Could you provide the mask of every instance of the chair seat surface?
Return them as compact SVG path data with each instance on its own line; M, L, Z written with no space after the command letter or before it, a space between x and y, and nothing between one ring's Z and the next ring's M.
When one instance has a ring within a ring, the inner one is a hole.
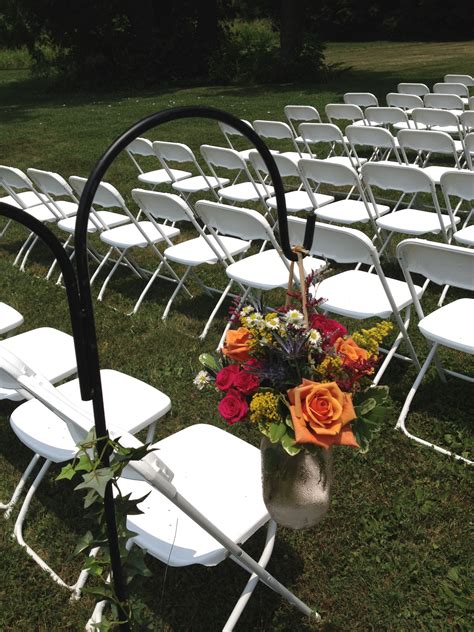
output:
M311 288L310 292L318 298L326 299L321 308L333 313L358 319L363 319L372 317L387 318L392 314L392 309L382 284L377 274L358 270L349 270L325 279L315 287ZM402 281L386 277L387 282L398 310L402 309L412 302L410 291L407 284ZM421 294L422 288L416 285L417 296Z
M10 306L5 303L0 302L0 336L10 331L23 324L24 320L23 316L16 310Z
M313 209L313 205L306 191L301 190L299 191L290 191L285 194L286 205L289 212L297 212L305 210L309 211ZM334 197L333 196L317 193L313 194L320 207L334 201ZM277 208L277 204L276 197L272 197L267 200L267 204L270 208L275 209Z
M105 414L108 427L124 430L133 434L143 429L170 410L171 404L169 397L157 389L133 377L114 370L104 369L101 372ZM38 400L29 400L18 407L12 414L10 420L12 428L21 441L33 451L57 463L72 459L76 452L76 442L69 432L65 423ZM59 391L74 402L93 418L92 402L81 400L78 378L57 387Z
M301 154L295 151L290 151L286 152L280 152L280 156L281 155L293 161L296 165L301 159L309 159L313 158L312 154L306 152L302 152Z
M151 221L139 221L139 225L150 241L145 238L143 234L135 224L130 223L102 232L99 239L108 244L122 249L133 247L133 246L143 248L149 245L149 241L153 243L164 241L163 233L171 240L180 234L180 230L174 227L160 224L161 233Z
M358 200L340 200L327 205L320 209L316 209L314 214L320 219L331 222L337 222L349 225L358 222L366 222L370 219L368 215L367 210L363 202ZM377 208L380 215L384 215L391 210L388 206L379 204ZM369 208L374 214L375 220L375 212L372 204L368 203Z
M208 236L208 240L214 245L215 251L206 241L201 235L199 237L168 247L164 252L165 257L170 260L179 263L190 266L195 266L204 263L212 264L217 263L218 259L216 252L221 253L224 259L225 254L212 236ZM220 236L220 240L228 252L233 256L243 253L250 247L250 242L242 240L237 238Z
M280 287L287 287L289 276L289 270L276 250L268 250L252 255L230 265L226 270L227 275L232 279L254 288L268 290ZM317 270L326 265L324 260L311 257L304 257L303 262L306 274L308 274L313 270Z
M441 230L439 218L436 212L432 212L413 209L403 209L376 220L377 225L382 228L391 231L415 235L421 235L427 233L439 233ZM445 215L441 215L442 220L445 228L450 228L451 224L449 216ZM460 218L454 218L456 223L460 222Z
M205 178L202 176L194 176L172 184L172 188L178 191L189 193L208 190L211 188L217 188L223 185L225 186L229 183L229 179L222 178L218 179L212 176L208 176Z
M71 217L77 215L78 205L79 204L65 200L57 200L55 203L66 217Z
M110 211L99 211L95 214L99 216L108 228L113 228L128 223L129 219L124 215ZM66 232L73 234L75 231L76 221L76 217L72 217L58 221L58 228ZM90 233L97 232L98 228L97 229L98 220L95 220L96 224L89 218L87 229Z
M0 345L20 357L30 367L54 383L66 378L76 372L76 359L73 339L71 335L50 327L42 327L22 333L0 341ZM24 398L14 390L0 388L0 400L5 398L18 401Z
M241 202L250 201L257 201L260 199L254 186L252 183L247 181L219 189L217 193L221 198L233 201ZM270 186L266 186L266 188L262 185L257 183L256 186L262 198L265 198L274 194L274 189Z
M432 166L422 167L421 170L425 172L436 184L440 184L440 179L443 174L447 172L452 172L454 169L454 167Z
M474 328L472 325L474 322L474 299L470 298L463 298L454 301L435 310L420 321L418 325L421 333L429 340L458 351L474 354Z
M165 169L159 169L143 173L138 175L138 180L141 182L152 185L165 184L171 183L173 181L170 177ZM191 176L191 173L183 170L171 169L171 173L176 180L180 180Z
M356 159L352 159L346 156L334 156L325 159L325 161L343 165L351 168L355 168L356 163ZM363 164L368 160L364 158L360 158L359 161L360 164Z
M26 191L15 194L26 207L32 207L41 204L40 198L38 200L38 195L42 200L46 201L47 197L43 194L37 194L32 191ZM21 208L20 204L11 196L0 197L0 202L12 205L16 208Z
M175 474L172 482L182 497L189 501L215 525L236 543L242 543L269 520L269 516L263 502L261 480L260 450L227 432L209 425L197 424L184 429L153 445L159 449L157 454ZM149 553L163 562L172 566L186 566L192 564L216 565L227 557L229 551L155 489L148 496L139 506L145 513L128 517L127 527L138 534L134 540ZM122 494L132 493L133 497L140 497L148 493L150 488L144 481L122 478L119 483Z
M56 214L45 204L37 204L39 205L32 206L25 209L24 210L27 214L41 222L55 222L58 218Z
M454 233L454 237L455 241L463 245L470 246L474 246L474 225L470 225Z

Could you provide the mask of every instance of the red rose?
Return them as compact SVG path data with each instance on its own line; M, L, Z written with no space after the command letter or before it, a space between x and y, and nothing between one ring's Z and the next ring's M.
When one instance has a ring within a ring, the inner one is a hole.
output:
M233 424L241 420L246 416L248 409L247 403L243 395L235 389L231 389L219 403L218 408L220 414L229 424Z
M215 384L218 389L222 391L227 391L234 385L235 379L239 372L241 368L237 365L228 365L220 370L218 374L216 375Z
M317 329L329 344L333 345L337 339L348 334L347 329L342 324L335 320L330 319L323 315L315 314L311 316L310 325L312 329Z
M236 376L233 384L235 388L241 392L246 395L252 393L258 389L260 382L259 378L255 374L244 372L246 371L240 371Z

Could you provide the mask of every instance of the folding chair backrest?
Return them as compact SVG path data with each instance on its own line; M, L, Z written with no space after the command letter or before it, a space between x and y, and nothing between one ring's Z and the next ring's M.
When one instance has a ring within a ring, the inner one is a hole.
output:
M297 135L296 125L301 122L322 122L318 111L313 106L291 105L284 106L284 112L295 136Z
M273 246L279 249L270 226L264 217L256 211L249 209L237 207L210 201L201 200L196 203L196 211L206 225L222 234L232 236L238 237L245 240L252 240L256 239L265 241L270 240Z
M460 121L465 134L474 131L474 110L467 110L462 112L459 118Z
M453 170L442 174L440 180L440 184L445 197L452 196L450 195L469 201L474 200L474 172L465 170Z
M404 93L388 93L386 96L386 101L388 106L393 107L398 107L402 109L407 110L419 107L424 107L424 103L422 99L419 95Z
M284 155L274 153L273 158L282 177L300 177L300 173L294 160ZM250 161L254 169L261 174L269 175L269 171L263 159L257 150L252 150L249 154Z
M201 154L207 163L214 166L232 170L242 170L247 171L245 163L236 151L232 149L208 145L202 145L200 148Z
M306 143L333 142L343 142L343 136L339 127L332 123L301 123L298 129L299 133Z
M298 164L303 177L316 183L331 184L335 186L354 186L359 190L359 179L356 171L352 168L345 165L317 159L301 159Z
M378 262L377 251L369 238L359 230L316 222L313 240L309 250L311 256L323 257L343 264L360 263L371 265ZM303 241L306 223L304 219L291 216L288 220L290 240L291 245L301 245Z
M253 125L256 132L261 136L265 138L284 139L289 139L293 140L294 136L292 131L289 125L283 122L267 120L254 120Z
M15 190L26 189L34 191L34 185L24 172L17 168L5 166L0 166L0 184L3 184L7 188ZM40 203L42 199L38 198L38 203Z
M453 126L459 129L459 118L452 112L448 110L431 108L415 108L412 113L412 118L416 125L424 125L429 128L435 126Z
M469 97L469 91L467 87L461 83L447 82L440 82L433 85L433 93L444 94L453 94L457 95L461 97Z
M434 194L434 184L430 177L418 167L402 165L395 165L379 164L375 162L371 162L363 165L361 169L363 183L369 186L375 186L384 190L392 190L407 193L424 192Z
M52 196L66 196L72 198L76 201L78 201L72 189L66 180L59 174L52 172L30 168L27 171L28 175L41 191Z
M439 285L448 285L472 291L474 290L474 250L448 244L417 239L408 239L399 243L397 247L397 256L403 271L420 274Z
M420 83L400 82L397 87L398 93L419 96L423 96L430 92L429 88L426 84Z
M348 104L327 104L325 108L326 115L331 123L335 120L348 120L353 122L356 121L365 120L364 114L359 106L354 104Z
M94 197L93 203L106 208L121 208L122 210L127 211L126 205L121 195L115 187L109 183L104 182L100 182ZM72 176L68 179L70 184L79 197L82 195L87 179L82 177Z
M227 124L220 121L218 121L218 125L222 133L226 136L243 136L243 134L238 130L232 126ZM246 123L249 127L252 127L252 125L248 120L242 119L241 118L242 122Z
M468 102L468 106L469 110L474 110L474 96L470 96Z
M454 94L437 94L432 93L424 95L424 103L425 107L428 107L440 109L463 110L464 108L464 104L462 100L458 95Z
M464 141L465 153L467 164L469 169L472 170L474 169L474 162L472 157L474 154L474 131L469 133L464 137Z
M397 137L403 153L407 148L416 151L425 151L446 154L452 154L457 159L457 154L453 139L450 135L442 131L424 130L401 130Z
M154 141L152 145L155 155L161 160L183 163L196 163L195 157L191 149L187 145L180 143L160 141Z
M343 95L343 99L345 104L352 104L357 106L362 107L378 106L378 99L374 94L366 92L348 92Z
M150 215L155 219L164 219L172 222L183 221L193 222L192 212L182 198L177 195L147 190L137 188L132 190L132 196L139 208L143 210L147 216Z
M373 125L393 125L397 123L403 123L409 126L409 120L404 110L398 107L369 107L364 111L368 122Z
M444 76L444 81L448 83L460 83L466 86L474 86L474 80L472 76L463 74L448 74Z
M127 153L139 155L144 156L155 156L153 149L152 142L149 140L144 138L138 137L129 144L126 148Z
M370 146L376 148L384 148L396 150L396 146L395 139L391 132L385 128L372 126L360 126L350 125L345 130L347 138L352 145Z

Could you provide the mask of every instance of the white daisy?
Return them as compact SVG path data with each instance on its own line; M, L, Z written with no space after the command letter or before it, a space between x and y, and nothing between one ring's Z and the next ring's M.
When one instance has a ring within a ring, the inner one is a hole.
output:
M266 325L267 328L271 330L275 330L279 329L280 325L280 321L278 317L279 316L275 316L271 318L267 317L265 321Z
M253 306L249 305L248 305L244 307L243 308L240 312L241 315L244 316L248 316L251 312L255 311Z
M259 312L253 312L246 317L246 320L247 326L260 328L260 327L264 326L265 322L262 316Z
M313 329L309 332L308 341L311 346L315 347L319 345L321 341L321 335L317 330Z
M200 370L202 371L199 371L195 378L194 377L193 383L199 390L203 390L208 383L210 383L211 379L210 375L204 370Z
M300 311L295 309L290 309L286 314L285 318L288 324L294 326L295 328L299 328L303 326L304 319L303 315Z

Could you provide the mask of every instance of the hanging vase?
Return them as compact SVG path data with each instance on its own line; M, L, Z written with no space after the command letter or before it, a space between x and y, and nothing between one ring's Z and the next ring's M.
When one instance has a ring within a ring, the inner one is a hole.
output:
M332 463L332 448L319 448L313 453L303 449L298 454L291 456L283 449L280 443L271 443L268 438L263 437L261 443L261 453L263 496L266 507L271 516L279 525L295 529L304 529L314 526L323 519L329 508L333 474Z

